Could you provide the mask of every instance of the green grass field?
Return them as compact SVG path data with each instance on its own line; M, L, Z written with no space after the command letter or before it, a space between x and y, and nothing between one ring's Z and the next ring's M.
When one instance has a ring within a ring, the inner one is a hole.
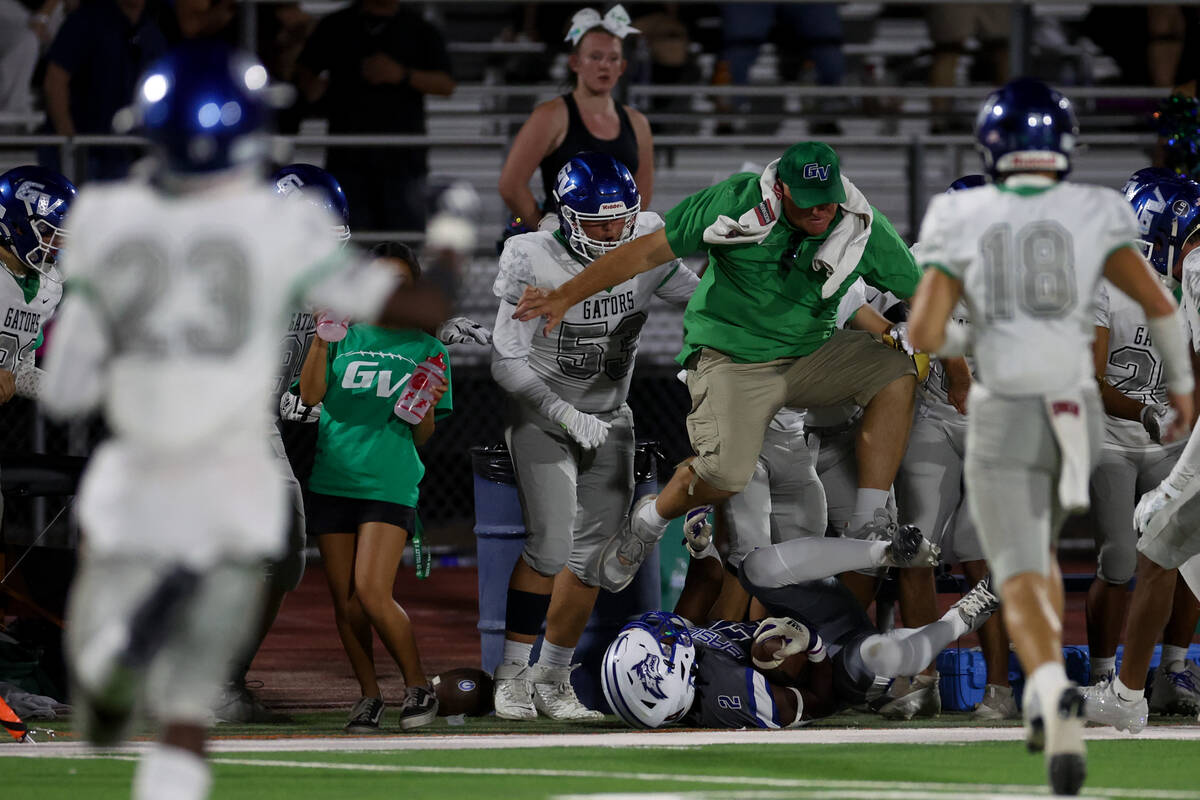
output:
M721 800L737 798L877 798L887 800L971 798L1015 798L1046 795L1041 757L1027 754L1016 729L969 727L967 714L947 714L934 726L878 727L878 717L838 717L838 723L795 731L687 731L631 732L614 719L592 725L516 724L485 718L450 727L443 719L418 734L398 734L394 727L379 736L339 735L342 711L297 715L293 724L278 726L219 726L211 755L215 777L212 797L253 800L342 800L349 798L500 800L507 798L590 798L594 800ZM1083 797L1200 800L1200 728L1191 725L1150 728L1149 734L1172 738L1108 738L1089 742L1089 777ZM0 745L0 781L3 797L66 800L128 798L136 752L99 753L83 749L60 723L48 726L61 731L54 741L35 745ZM1097 735L1112 737L1111 729L1094 729Z

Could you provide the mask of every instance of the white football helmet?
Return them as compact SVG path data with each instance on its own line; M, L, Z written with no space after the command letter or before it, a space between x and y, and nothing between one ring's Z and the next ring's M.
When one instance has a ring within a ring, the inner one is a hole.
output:
M655 728L679 720L691 707L695 694L694 668L696 651L684 620L676 615L663 612L650 612L624 627L607 649L602 660L602 688L609 705L620 718L633 727Z

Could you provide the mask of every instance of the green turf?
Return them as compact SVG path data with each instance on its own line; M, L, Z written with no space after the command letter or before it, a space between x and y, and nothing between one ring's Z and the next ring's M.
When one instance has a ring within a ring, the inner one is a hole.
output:
M766 789L778 797L804 797L802 781L888 781L886 788L903 789L903 782L961 784L1025 784L1038 791L1043 783L1042 758L1026 754L1020 743L982 743L957 746L913 745L714 745L679 748L570 748L475 751L450 750L413 752L216 754L214 798L242 800L343 800L348 797L417 800L494 800L608 792L646 793L672 791L706 792L721 795L734 790ZM1089 746L1089 787L1177 790L1198 798L1196 742L1132 740L1092 742ZM130 761L0 758L5 796L58 800L127 799L133 766ZM230 764L221 760L373 765L388 768L430 768L428 773ZM546 770L584 773L579 775L455 774L463 769ZM946 786L947 797L979 797L971 788ZM703 782L709 775L737 779L727 783Z

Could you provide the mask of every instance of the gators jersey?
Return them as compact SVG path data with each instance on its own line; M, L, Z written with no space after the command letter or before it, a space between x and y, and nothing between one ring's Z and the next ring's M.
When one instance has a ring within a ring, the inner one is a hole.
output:
M1123 394L1147 405L1166 402L1167 396L1162 360L1152 344L1144 309L1105 279L1099 287L1096 298L1095 326L1108 329L1109 337L1104 380ZM1105 446L1122 450L1150 450L1162 447L1152 441L1139 421L1123 419L1105 414L1106 436Z
M526 358L531 369L551 390L578 410L590 413L612 411L626 401L639 338L652 296L682 305L687 302L700 279L677 258L578 303L567 311L561 323L547 336L539 319L528 322L534 331L526 353L523 341L510 341L500 331L493 346L501 358ZM559 233L541 231L515 236L506 241L493 291L502 300L515 306L525 287L556 288L587 268L564 243ZM635 239L664 227L659 215L644 211L638 214L634 234Z
M1089 384L1093 375L1091 353L1096 289L1108 256L1117 248L1131 245L1138 237L1138 225L1129 203L1115 190L1067 182L1052 182L1032 176L1013 176L1002 184L988 185L932 198L920 234L922 267L936 267L961 282L972 325L976 379L997 394L1013 396L1045 395Z
M744 623L717 621L707 628L689 627L689 632L696 647L695 684L696 695L691 708L684 718L685 724L696 727L715 728L781 728L780 716L768 680L752 664L749 654L755 626Z
M15 373L17 362L26 359L32 359L34 350L40 345L42 327L54 313L62 297L63 291L60 274L52 267L50 272L56 280L47 279L31 269L24 278L19 278L7 270L0 270L0 368Z
M1200 352L1200 248L1191 250L1183 261L1182 286L1182 300L1180 304L1183 311L1184 323L1194 351Z
M950 402L948 396L949 385L945 369L940 359L931 357L929 373L918 394L921 402L921 413L927 415L965 424L966 418L958 412ZM951 311L950 320L959 325L970 327L970 317L965 302L960 299ZM973 371L973 358L967 357L968 368Z
M316 329L315 317L311 311L296 311L291 315L285 335L281 343L280 359L272 388L272 413L278 408L279 397L299 380L304 360Z

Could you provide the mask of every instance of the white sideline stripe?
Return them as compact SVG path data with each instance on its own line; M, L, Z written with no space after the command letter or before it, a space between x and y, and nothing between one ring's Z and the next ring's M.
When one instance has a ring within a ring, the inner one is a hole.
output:
M1000 728L973 727L961 728L821 729L808 728L779 730L680 730L566 734L514 734L355 736L320 738L241 739L218 738L208 741L208 752L248 753L253 752L370 752L568 747L697 747L716 744L936 744L960 745L969 743L1023 741L1022 727ZM1085 739L1091 741L1116 740L1134 741L1159 740L1200 742L1200 726L1151 726L1135 737L1109 727L1085 729ZM43 757L66 757L76 754L107 752L138 752L150 743L133 743L110 751L101 751L80 742L45 742L33 746L0 748L0 756Z
M680 793L619 793L556 795L551 800L960 800L965 797L974 800L1046 800L1047 794L1005 794L964 792L961 788L948 785L945 790L936 792L914 791L848 791L844 789L822 790L799 790L787 792L738 792L734 793L718 792ZM1101 800L1093 796L1077 796L1075 800Z
M860 796L867 800L886 797L890 793L907 791L927 794L938 800L954 800L970 790L976 798L979 792L1005 800L1024 797L1042 797L1046 794L1028 795L1031 785L1011 784L989 784L819 779L803 779L721 775L676 775L595 770L554 770L550 769L368 764L260 759L218 758L209 758L211 764L237 766L406 774L454 775L622 780L649 782L692 783L744 787L748 784L800 790L827 791L820 796L835 800L840 797ZM1148 800L1200 800L1200 792L1125 788L1088 788L1096 798L1144 798ZM137 761L137 754L111 752L81 754L73 757L81 759Z

